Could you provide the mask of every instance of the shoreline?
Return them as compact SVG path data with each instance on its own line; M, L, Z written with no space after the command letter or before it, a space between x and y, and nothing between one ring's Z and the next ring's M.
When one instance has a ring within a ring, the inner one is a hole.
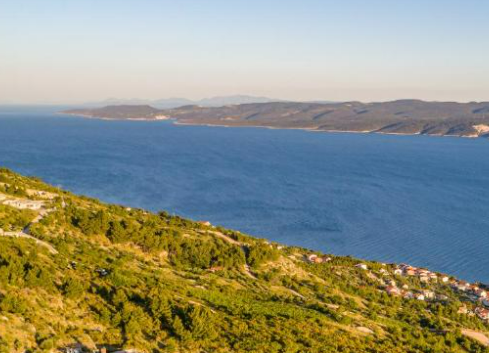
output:
M362 130L358 131L352 130L329 130L313 128L287 127L281 127L258 125L242 125L238 126L232 125L215 124L205 123L195 123L179 122L177 118L173 118L173 125L192 126L224 127L227 128L262 128L274 130L299 130L311 132L325 133L366 134L396 135L401 136L418 136L441 137L449 137L468 138L473 139L478 138L482 138L485 136L473 135L451 135L445 134L421 134L421 132L411 133L384 132L376 130ZM118 120L117 118L112 120Z
M283 127L260 125L231 125L207 123L187 122L181 122L176 118L169 117L149 119L151 118L113 118L101 117L83 114L57 112L56 115L63 115L108 121L137 121L141 122L145 121L149 122L166 121L172 121L172 125L191 126L203 126L212 127L235 128L261 128L275 130L299 130L311 132L336 133L370 134L392 135L405 136L418 136L441 137L452 137L473 139L486 137L483 135L464 135L442 134L423 134L420 132L407 133L395 132L387 132L376 130L336 130L312 128L300 127Z

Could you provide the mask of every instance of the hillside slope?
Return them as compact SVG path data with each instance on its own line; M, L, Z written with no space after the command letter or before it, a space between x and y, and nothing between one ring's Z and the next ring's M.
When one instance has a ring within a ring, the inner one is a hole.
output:
M129 348L139 352L405 352L488 352L483 342L489 331L489 323L483 320L483 304L482 289L451 277L412 267L378 263L322 254L305 249L285 246L250 237L238 232L161 213L155 214L143 210L104 204L96 200L56 189L35 178L24 177L5 169L0 169L0 317L0 352L52 352L74 345L95 351L105 346L110 351Z
M404 134L444 135L472 137L489 137L489 103L428 102L417 100L399 100L390 102L374 103L353 102L324 104L317 103L277 102L230 105L219 107L204 107L192 105L174 109L154 111L152 115L132 113L127 106L112 107L108 110L75 109L64 112L69 114L112 119L119 119L123 116L153 120L157 115L175 119L181 124L203 124L229 126L260 126L264 127L309 129L315 131L340 131Z

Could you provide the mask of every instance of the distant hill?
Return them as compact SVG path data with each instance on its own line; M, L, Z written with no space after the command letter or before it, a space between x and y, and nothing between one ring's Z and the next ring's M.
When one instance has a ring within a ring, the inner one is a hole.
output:
M148 105L117 105L115 106L108 106L100 108L87 109L83 109L69 110L64 112L71 114L74 114L87 117L96 117L105 119L120 120L148 120L155 119L156 115L161 111Z
M161 352L214 353L300 353L374 353L434 352L479 353L487 352L489 325L482 289L453 277L406 265L384 264L341 256L327 255L301 248L284 246L203 222L198 222L161 212L156 214L141 209L105 204L94 199L73 194L48 185L35 178L27 178L0 167L0 352L11 353L32 352L65 352L69 348L82 348L83 352L120 351L147 353Z
M418 100L398 100L390 102L370 103L352 102L332 103L270 102L228 105L217 107L209 107L190 105L172 109L156 109L146 106L140 109L145 111L139 115L138 108L126 106L112 107L108 110L94 109L79 109L67 111L64 113L111 119L137 118L154 119L158 116L164 116L176 119L178 123L235 126L259 126L264 127L310 129L316 131L363 132L398 134L410 134L443 135L473 137L489 137L489 102L458 103L454 102L429 102ZM213 102L219 102L218 97Z
M103 101L95 102L88 102L81 105L87 108L96 108L115 105L150 105L160 109L170 109L190 105L194 105L208 107L215 107L236 104L254 103L277 102L283 100L269 98L265 97L245 95L233 95L229 96L222 96L205 98L198 100L192 100L185 98L176 97L152 100L138 99L125 99L111 98Z

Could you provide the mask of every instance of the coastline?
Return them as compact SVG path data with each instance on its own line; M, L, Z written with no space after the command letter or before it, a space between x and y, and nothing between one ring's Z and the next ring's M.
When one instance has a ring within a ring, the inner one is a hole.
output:
M172 121L172 125L193 126L222 127L227 128L262 128L274 130L299 130L311 132L336 133L372 134L407 136L416 136L445 137L453 137L474 139L477 138L485 138L485 135L475 135L477 134L467 135L439 134L423 134L420 132L409 133L395 132L387 132L376 130L338 130L324 129L300 127L283 127L260 125L232 125L207 123L187 122L181 122L176 118L169 117L141 118L111 118L81 114L59 112L55 114L93 119L109 121L138 121L140 122L145 121L149 122L164 121Z
M432 134L421 134L421 132L411 133L406 133L386 132L375 130L362 130L358 131L352 130L329 130L313 128L287 127L281 127L258 125L241 125L237 126L233 125L216 124L204 123L195 123L181 122L177 119L173 117L174 122L173 123L174 125L201 126L216 127L235 128L262 128L274 130L299 130L311 132L326 133L369 134L395 135L402 136L418 136L441 137L451 137L468 138L472 139L477 138L482 138L485 136L475 135L466 135ZM115 118L110 120L116 120Z

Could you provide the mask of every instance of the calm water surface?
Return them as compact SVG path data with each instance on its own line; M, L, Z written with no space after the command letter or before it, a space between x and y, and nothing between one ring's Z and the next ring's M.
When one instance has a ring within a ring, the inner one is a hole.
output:
M439 137L319 133L290 130L274 130L250 128L226 128L172 125L168 122L111 122L53 115L49 108L1 108L0 113L0 164L24 174L39 176L50 183L106 201L155 210L164 210L195 219L206 220L258 236L289 244L299 245L332 253L384 261L407 262L456 275L469 280L489 281L489 140Z

